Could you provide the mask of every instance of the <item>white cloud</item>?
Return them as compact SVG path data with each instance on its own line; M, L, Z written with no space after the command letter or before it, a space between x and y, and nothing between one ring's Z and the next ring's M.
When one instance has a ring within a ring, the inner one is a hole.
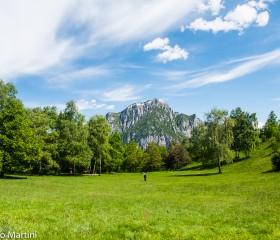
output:
M215 20L211 21L207 21L201 18L196 19L195 21L190 24L187 28L197 31L197 30L206 31L213 31L213 33L218 33L216 32L222 31L227 32L233 30L242 30L237 25L232 22L228 22L219 17L218 16Z
M56 107L57 112L63 111L65 109L66 105L67 104L60 104L56 103L50 104L51 103L45 104L32 101L23 101L24 106L28 108L42 108L51 106L52 108L52 106Z
M269 14L266 10L265 12L263 12L259 14L258 15L256 21L257 25L262 27L267 25L269 21Z
M90 23L88 26L90 30L92 38L96 41L100 40L117 44L124 43L131 40L138 40L157 35L163 32L173 26L179 21L183 19L195 9L196 5L196 0L172 0L174 1L166 0L124 0L120 1L108 0L94 0L83 0L79 2L77 16L77 20L80 22Z
M210 0L209 2L210 10L211 10L213 15L218 15L220 11L220 10L224 8L223 2L220 0Z
M256 9L252 7L247 4L243 4L245 5L238 5L234 10L229 12L224 18L225 21L232 22L241 28L246 28L251 25L255 20L256 22L257 16L258 14Z
M169 61L182 59L186 60L187 59L189 54L183 49L182 49L177 45L173 46L175 47L168 47L167 50L162 53L157 55L157 57L158 61L163 62L165 63Z
M244 59L243 63L236 66L230 68L226 71L218 71L216 70L208 71L200 76L196 77L186 80L181 83L168 87L170 89L175 89L180 90L186 88L195 88L203 86L208 84L215 83L219 83L228 81L239 78L246 75L256 72L265 67L272 65L280 65L280 49L275 50L261 55L256 56L252 56ZM237 61L231 61L234 62L240 62L239 60Z
M188 57L189 53L183 49L176 45L173 47L169 46L169 44L170 40L167 38L161 39L163 38L156 38L151 42L144 45L143 50L145 51L158 50L162 50L163 52L157 55L157 60L160 62L167 63L165 62L182 59L186 60Z
M272 2L275 0L268 0L270 1L265 0L262 0L258 1L250 1L249 0L248 5L257 9L266 9L268 8L268 4L265 2Z
M137 90L133 86L129 85L125 85L125 86L114 89L115 90L108 91L102 94L102 97L103 101L114 102L123 102L133 100L137 100L141 98L140 96L136 96L136 94Z
M200 12L204 12L210 10L212 13L212 15L218 15L220 11L220 10L224 8L224 4L222 0L212 0L205 2L205 0L201 0L203 1L198 1L198 9Z
M111 48L134 41L142 41L162 34L193 14L197 7L197 0L133 0L124 0L120 1L108 0L57 0L27 0L23 1L13 0L0 0L0 31L1 35L0 40L0 78L7 81L23 74L41 74L55 68L55 73L62 81L65 70L72 72L73 61L84 55L100 60L103 54L108 54ZM221 29L225 31L234 30L243 31L240 26L221 18L220 21L212 22L209 26L205 20L191 24L191 29L198 30L202 28L210 31L215 28L213 25L219 24L215 31ZM157 59L164 62L176 59L184 59L188 58L188 53L179 47L172 47L164 41L161 49L166 51L158 55ZM270 1L261 0L248 2L247 6L257 10L258 14L253 23L259 26L265 26L269 19L269 13L265 10ZM218 14L223 7L223 0L203 0L204 11L210 11L214 15ZM72 77L65 75L64 81Z
M155 39L151 42L144 45L143 49L145 50L143 51L158 50L165 50L169 45L170 40L167 38L161 39L163 38L157 38Z
M216 17L214 20L208 21L201 18L197 19L187 26L181 28L181 31L184 31L186 28L197 31L197 30L206 31L213 31L213 33L218 33L216 32L222 31L226 32L234 30L238 31L241 33L246 29L252 26L256 26L263 27L267 25L269 21L269 15L268 11L262 11L269 6L265 3L269 1L251 1L247 3L242 5L237 5L235 9L227 13L224 18L220 17Z
M260 129L264 127L265 126L265 122L261 121L258 121L258 128Z
M59 40L55 37L59 29L59 24L62 22L68 11L72 6L71 1L64 0L58 1L53 0L47 1L28 0L24 1L10 0L8 1L0 0L0 14L1 18L0 25L0 31L1 35L0 40L0 50L1 54L0 63L0 77L5 80L14 77L19 74L27 74L37 72L56 64L69 55L68 51L72 41L72 39Z
M82 99L77 101L76 100L76 104L79 110L81 111L90 109L94 110L95 109L105 109L110 110L114 109L114 105L100 104L97 103L95 99L93 99L89 101Z
M100 59L100 55L109 52L109 49L132 41L140 41L160 34L174 26L180 21L189 15L195 8L196 4L196 0L160 0L124 0L120 1L108 0L59 0L51 0L47 1L43 0L27 0L23 1L13 0L6 1L0 0L0 14L1 18L0 25L0 51L1 55L0 62L0 78L6 80L10 80L22 74L40 74L44 71L48 71L52 67L57 66L56 71L59 75L60 70L71 63L84 54Z
M91 110L102 109L111 110L115 108L115 106L102 103L97 103L95 99L89 100L81 99L76 101L75 101L79 111L87 110ZM58 112L62 111L66 108L66 104L59 104L61 103L55 104L49 104L49 105L37 103L38 102L24 102L24 105L29 108L32 108L41 107L41 108L49 106L54 106L56 107Z

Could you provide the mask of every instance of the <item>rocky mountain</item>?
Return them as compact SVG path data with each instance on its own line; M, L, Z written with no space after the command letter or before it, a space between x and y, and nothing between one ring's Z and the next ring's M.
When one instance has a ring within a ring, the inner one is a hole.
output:
M155 100L150 100L143 103L134 103L119 113L107 113L106 118L112 128L112 132L119 132L125 144L129 143L131 141L135 141L144 149L146 148L149 142L153 141L160 145L169 147L173 139L181 140L185 136L190 136L191 131L200 121L195 114L191 115L190 116L173 111L166 102L160 99L153 99Z

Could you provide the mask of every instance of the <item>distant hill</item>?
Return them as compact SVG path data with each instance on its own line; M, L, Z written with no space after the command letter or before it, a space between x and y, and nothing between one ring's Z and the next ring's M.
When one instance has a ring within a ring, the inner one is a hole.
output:
M181 140L185 136L190 136L191 131L201 120L197 118L195 114L189 116L189 115L184 114L173 111L166 102L160 99L154 99L145 102L135 103L129 106L119 113L107 113L106 118L112 128L112 131L120 133L124 143L128 143L131 141L135 141L144 149L146 148L149 142L155 142L159 145L169 147L173 139Z

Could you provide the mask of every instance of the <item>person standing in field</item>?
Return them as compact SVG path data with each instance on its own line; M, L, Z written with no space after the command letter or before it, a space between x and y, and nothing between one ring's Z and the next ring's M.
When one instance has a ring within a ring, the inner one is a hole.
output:
M147 176L145 172L143 173L144 179L145 182L147 180Z

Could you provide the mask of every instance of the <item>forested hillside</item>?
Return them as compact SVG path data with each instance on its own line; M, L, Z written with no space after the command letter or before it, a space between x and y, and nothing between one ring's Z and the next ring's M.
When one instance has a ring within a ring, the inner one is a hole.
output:
M0 81L0 162L1 178L6 173L51 174L60 174L64 173L71 174L111 172L133 172L167 170L177 170L187 165L191 162L196 162L205 167L217 166L218 172L222 173L222 165L236 161L240 161L243 157L250 158L252 152L265 144L272 149L271 159L275 169L279 169L280 130L279 121L273 111L268 117L266 124L262 129L258 129L258 122L256 113L248 113L239 108L234 109L229 113L225 110L215 108L205 114L205 122L200 121L192 127L190 133L173 139L168 147L158 145L158 142L149 141L144 150L134 141L123 142L119 132L114 132L104 116L97 115L92 117L87 121L79 111L74 101L67 102L64 110L58 113L57 109L52 106L40 108L26 108L16 96L17 91L12 84ZM146 125L142 123L141 127L135 128L135 134L145 132ZM155 109L159 120L166 117L166 113ZM157 129L158 125L153 127Z

